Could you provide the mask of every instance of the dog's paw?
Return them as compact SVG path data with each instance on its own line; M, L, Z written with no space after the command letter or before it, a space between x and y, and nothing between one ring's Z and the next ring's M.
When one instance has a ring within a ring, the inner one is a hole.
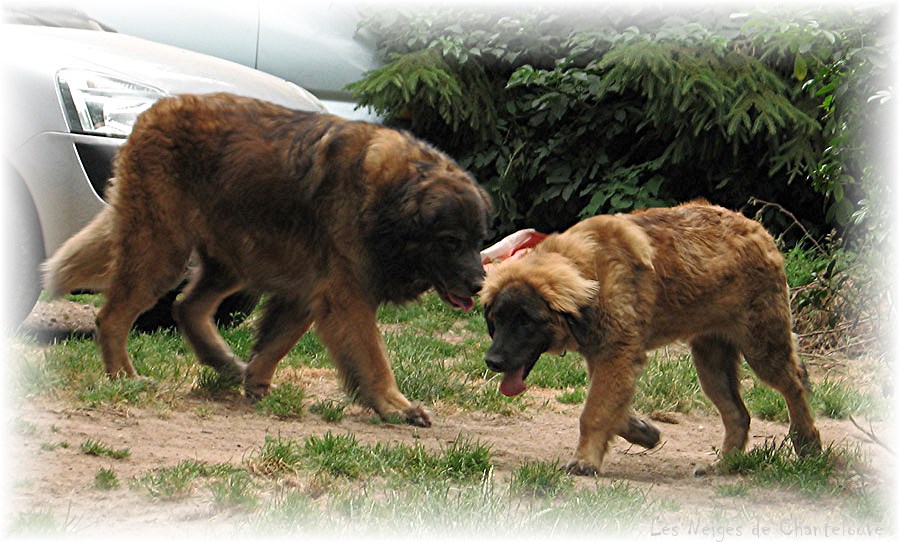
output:
M246 382L244 393L246 398L255 403L270 394L270 384L266 383L250 384Z
M409 424L421 427L430 427L432 424L430 416L421 406L413 405L402 412L406 420Z
M695 477L718 476L727 476L729 473L727 469L723 467L723 463L721 457L708 463L697 465L692 472Z
M620 435L631 443L636 444L648 449L652 449L658 445L660 440L660 432L658 428L651 424L641 419L632 416L629 420L627 430Z
M225 387L237 387L244 383L245 379L245 368L238 365L228 365L217 369L218 379L220 384Z
M586 461L578 459L572 459L561 469L573 475L584 476L598 476L598 471L596 467L590 463Z

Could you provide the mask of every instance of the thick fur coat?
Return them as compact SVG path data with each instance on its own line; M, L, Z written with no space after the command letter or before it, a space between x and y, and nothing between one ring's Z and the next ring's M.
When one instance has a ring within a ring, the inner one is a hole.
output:
M751 419L739 393L738 366L741 355L761 379L781 393L787 402L791 421L790 432L798 453L820 450L820 441L806 398L805 371L798 358L791 330L791 318L783 259L770 235L756 222L728 210L699 201L668 209L655 209L629 214L596 217L580 222L563 233L551 236L524 257L499 264L490 271L481 294L493 342L485 358L490 369L505 373L500 391L512 396L525 390L525 379L542 353L575 350L584 355L591 383L580 423L580 442L567 470L580 474L594 474L600 468L611 437L618 434L632 441L654 443L654 430L630 414L629 406L647 351L680 339L689 343L702 388L720 412L725 428L722 452L744 449Z
M115 183L109 206L44 265L47 290L57 295L79 287L105 290L107 300L98 314L98 338L107 372L112 376L136 374L126 352L126 338L135 318L181 279L191 257L198 267L175 311L176 321L201 361L229 377L243 380L247 394L256 398L268 392L277 363L314 323L348 389L383 416L401 414L415 424L429 425L428 413L409 402L397 388L375 320L376 308L384 302L405 303L432 287L450 305L469 310L484 278L479 253L486 236L492 206L485 191L449 157L407 133L372 124L346 121L334 116L295 111L261 101L226 94L192 95L163 99L141 115L115 162ZM262 293L267 297L249 364L237 359L216 331L211 317L222 298L244 288Z

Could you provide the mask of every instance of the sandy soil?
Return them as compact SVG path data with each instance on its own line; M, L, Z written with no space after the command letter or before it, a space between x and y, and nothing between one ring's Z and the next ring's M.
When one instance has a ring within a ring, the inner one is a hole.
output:
M144 408L85 410L51 397L18 401L13 409L16 422L30 429L18 432L6 453L14 467L12 514L48 508L69 519L78 534L170 531L174 533L216 533L223 526L223 515L202 498L160 503L128 488L126 481L155 467L174 465L185 459L239 464L271 434L294 440L331 431L352 433L363 443L388 442L420 443L435 451L461 434L491 445L497 477L505 477L524 460L567 460L576 444L580 405L562 405L552 399L556 392L531 388L532 407L511 416L464 412L438 405L433 409L435 425L427 429L373 423L371 411L351 406L340 423L331 425L313 414L298 420L280 420L260 415L239 396L213 401L187 395L172 409ZM694 468L711 462L722 435L721 423L716 416L665 413L657 423L663 433L664 445L652 451L642 451L617 438L606 459L600 483L622 480L645 491L650 499L676 506L663 506L658 516L649 518L638 534L656 539L693 534L708 541L751 537L754 524L791 538L806 536L804 529L840 527L840 534L856 538L854 529L869 527L873 534L886 534L884 523L868 525L847 520L847 492L831 496L803 497L796 492L756 488L745 497L724 497L718 487L739 483L737 477L694 477ZM872 442L851 421L817 420L824 442L859 447L867 462L852 473L851 486L889 499L894 485L894 457L883 447ZM91 332L93 308L56 302L39 306L23 329L45 341L75 329ZM321 398L343 398L330 370L310 369L291 376L307 388L308 405ZM81 454L78 445L89 437L115 448L129 448L131 457L118 461ZM751 426L751 445L786 435L786 425L754 419ZM124 486L110 492L92 488L99 467L113 466ZM740 532L696 531L710 518L724 515L735 518L728 525ZM878 436L892 442L892 424L883 422L871 426ZM44 449L48 443L69 442L69 448ZM590 488L596 481L578 478L577 483Z

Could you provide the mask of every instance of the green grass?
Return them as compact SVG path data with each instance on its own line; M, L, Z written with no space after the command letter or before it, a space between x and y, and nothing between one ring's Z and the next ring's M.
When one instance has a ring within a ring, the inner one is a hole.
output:
M46 442L41 444L40 447L42 451L53 451L59 449L68 449L70 445L65 441L58 442Z
M552 497L565 491L570 490L574 487L574 482L570 475L561 470L558 461L546 462L526 461L513 471L510 481L512 493L535 497Z
M224 376L208 366L202 366L197 368L197 375L194 383L192 389L200 395L211 398L217 398L222 397L227 394L241 389L241 383L237 382L229 376Z
M508 484L499 483L491 477L485 477L468 484L437 480L427 484L369 486L365 491L330 488L328 497L311 496L301 490L285 491L272 500L248 525L248 533L296 534L319 533L341 537L386 537L402 533L403 537L452 538L482 538L487 533L497 537L524 536L528 537L571 536L603 538L628 534L649 514L654 512L655 506L644 493L622 482L581 490L563 489L553 498L524 498L509 491Z
M529 406L528 395L507 399L497 392L498 376L485 368L483 354L490 342L485 332L481 306L467 314L447 307L432 293L413 304L383 306L378 311L379 322L386 327L385 342L400 389L412 400L423 404L450 403L469 411L513 414ZM214 370L199 366L181 336L172 330L149 334L132 334L128 345L136 370L146 378L110 380L105 376L94 340L73 338L47 348L40 357L24 360L16 377L16 387L26 395L74 393L80 406L90 408L147 406L153 404L175 405L188 389L214 399L240 390L233 382L222 381ZM702 392L689 356L672 356L653 353L637 383L634 406L638 412L713 410ZM588 380L581 355L571 353L561 356L543 355L529 377L528 385L559 390L558 401L569 405L583 402ZM877 418L885 410L883 402L834 380L813 384L810 402L819 415L842 420L855 413ZM751 379L742 392L749 409L755 417L782 422L787 421L787 411L781 396L760 382L744 367ZM259 403L259 412L284 419L303 416L304 391L291 385L276 385L271 395ZM306 334L283 360L282 366L333 367L324 347L312 332ZM808 279L822 263L810 260L809 254L799 249L787 253L789 275L799 284ZM240 326L222 331L225 338L238 356L247 359L254 340L253 326ZM81 302L97 304L102 296L78 297ZM334 412L321 415L339 419L341 414Z
M70 294L65 296L67 300L99 308L101 307L105 299L103 295L97 294ZM50 300L42 291L41 299L45 301Z
M696 409L707 410L711 408L710 404L703 394L690 356L684 355L675 357L659 354L650 356L642 374L639 378L633 404L637 411L647 413L656 411L675 412L690 412Z
M303 458L301 445L294 441L266 435L263 446L252 452L249 460L251 471L265 475L276 475L296 472L301 466Z
M829 445L820 453L804 457L796 457L789 439L784 439L778 442L770 438L764 444L755 446L749 451L724 454L716 468L723 474L738 474L744 476L761 485L774 485L791 488L806 494L821 494L836 493L846 489L848 466L859 459L859 453L845 448L837 448L833 444Z
M811 383L811 391L808 395L810 406L816 415L832 419L846 419L852 415L864 415L874 418L880 418L887 410L885 402L878 397L853 389L844 383L827 379ZM786 404L783 397L775 390L759 381L756 376L752 375L750 384L745 386L741 393L752 415L764 419L786 423L789 418Z
M145 378L126 378L111 380L100 374L93 382L86 383L84 387L78 395L79 401L85 406L91 408L113 405L143 405L153 402L156 396L157 388L155 382Z
M214 505L220 509L229 509L233 508L252 509L259 504L258 485L249 472L245 471L235 471L213 481L210 485L210 490Z
M64 535L71 535L73 530L71 523L71 519L67 517L62 520L58 519L57 513L47 507L28 511L18 512L12 520L8 530L8 535L24 536L36 538L39 537L58 537Z
M303 443L297 445L300 461L308 468L325 472L334 476L341 476L349 478L360 478L365 473L371 473L381 467L370 447L362 446L352 434L337 435L330 432L321 437L315 436L310 437Z
M95 342L91 339L73 338L48 347L40 357L25 360L18 375L17 386L25 395L74 394L79 405L88 408L125 408L155 405L175 406L189 392L212 399L226 398L241 389L235 383L221 379L215 371L199 365L182 337L175 331L161 331L153 333L131 334L127 347L137 372L147 378L110 380L105 374ZM423 297L421 303L382 307L379 311L379 323L386 328L383 333L389 358L401 391L412 400L427 405L440 402L454 404L464 409L509 414L525 408L522 399L509 400L497 392L496 381L485 382L496 376L484 366L483 355L488 343L480 307L466 314L447 307L433 293ZM282 361L280 367L334 368L326 350L314 333L306 333ZM277 373L272 395L262 401L259 411L263 414L284 418L302 416L302 390L287 388L277 383ZM221 331L238 358L248 359L254 340L253 326L248 324Z
M307 388L280 380L277 372L271 394L251 407L276 427L292 427L298 417L333 422L328 433L302 437L268 436L229 465L190 460L150 470L121 481L114 470L102 467L94 474L92 491L133 491L149 499L165 501L196 498L224 516L241 512L248 534L274 530L280 535L319 532L342 536L386 536L401 531L406 536L483 535L623 536L663 506L645 491L623 482L578 479L560 471L558 461L527 461L510 466L510 457L496 458L490 446L462 435L440 446L431 443L363 442L342 423L350 397L310 398ZM196 399L189 408L205 419L220 407L195 398L232 401L237 409L245 408L233 383L223 382L215 371L197 364L182 338L171 331L131 336L128 344L138 371L148 379L107 379L94 341L72 338L23 358L14 385L24 397L46 395L89 409L178 408L186 396ZM446 307L432 294L421 303L384 307L378 312L390 360L401 390L411 399L438 412L447 404L466 412L511 416L526 410L529 416L543 408L531 393L508 399L497 391L500 376L487 370L482 357L489 344L480 308L467 315ZM803 495L846 495L854 516L881 522L887 513L877 498L854 489L847 476L859 456L830 446L822 455L797 460L788 444L771 442L722 461L722 468L736 477L713 482L718 497L733 499L753 498L757 487L784 487ZM636 411L715 412L702 393L689 355L652 354L637 384ZM529 387L549 388L559 404L583 404L588 383L583 358L574 352L563 356L542 356L528 380ZM842 418L858 413L875 416L884 411L884 402L858 391L850 383L828 380L814 383L810 401L818 415ZM754 416L784 422L788 418L783 399L744 368L743 395ZM62 511L33 510L15 517L11 532L64 533L73 527ZM311 332L302 338L281 363L285 368L333 367L321 342ZM246 360L252 348L254 333L247 325L223 333L237 354ZM88 438L80 451L110 458L127 452ZM40 427L21 420L19 434L42 440ZM61 455L64 444L45 440L40 449Z
M284 383L275 387L271 390L270 394L264 397L256 403L256 409L269 415L284 419L295 419L303 417L304 411L303 402L305 398L305 393L303 389L288 383Z
M853 414L860 414L872 417L879 417L888 409L882 398L853 389L841 382L826 379L812 385L812 392L810 401L812 406L817 413L832 419L846 419Z
M94 478L94 488L101 490L108 490L117 489L120 485L118 477L112 469L102 468L99 469Z
M134 490L143 491L153 499L162 500L176 500L183 499L191 495L202 480L209 479L221 479L229 477L244 471L228 464L210 464L202 461L190 460L184 460L170 467L162 467L153 469L132 479L129 485Z
M113 459L124 459L130 457L130 450L127 448L116 449L110 447L99 441L92 439L86 439L80 446L81 452L90 455L109 457Z
M567 391L560 394L555 398L562 404L583 404L586 398L586 390L583 388Z
M562 389L588 385L584 359L579 354L569 353L562 356L549 355L545 354L538 361L528 377L528 381L530 385L548 388Z
M320 416L324 420L331 423L339 423L343 418L347 403L326 399L317 402L310 406L309 411Z
M270 436L244 460L244 466L185 461L172 466L153 469L130 480L129 487L157 501L181 500L193 495L205 495L215 510L242 510L250 515L245 520L248 532L288 534L316 532L343 535L384 535L401 529L406 534L445 535L451 532L473 534L500 526L503 532L530 534L622 534L630 532L656 506L646 494L623 482L576 489L573 478L559 470L557 462L523 462L504 483L495 478L490 447L462 436L432 451L419 444L361 443L354 435L329 433L297 441ZM287 477L287 482L274 491L264 489ZM52 515L46 521L54 525Z
M460 437L436 453L427 451L422 445L388 444L364 445L351 434L336 435L328 431L323 437L311 436L302 445L302 461L306 467L335 476L357 479L367 476L380 475L393 475L407 480L433 479L471 480L479 478L492 468L490 448L482 444Z

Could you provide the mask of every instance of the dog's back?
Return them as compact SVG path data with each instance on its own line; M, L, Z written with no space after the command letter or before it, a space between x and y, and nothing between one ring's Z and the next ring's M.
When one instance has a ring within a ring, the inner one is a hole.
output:
M490 369L504 373L500 391L511 395L523 392L524 382L542 351L576 350L585 356L591 381L581 422L581 435L574 459L565 468L576 474L596 474L614 433L633 441L634 433L626 430L635 424L626 407L633 393L637 374L646 359L645 352L677 340L688 341L703 390L720 411L726 431L721 450L727 452L745 448L750 418L740 397L738 365L742 356L759 377L783 395L790 411L792 440L798 453L809 454L822 448L806 398L801 365L794 345L783 260L772 238L761 225L734 212L702 202L694 202L677 207L586 219L559 235L550 236L527 256L497 265L487 277L481 296L493 341L485 359ZM526 317L522 313L535 313L534 306L544 312Z
M585 236L600 244L594 263L605 274L621 268L641 269L649 258L651 273L644 275L635 292L643 300L640 305L653 308L653 314L643 315L652 324L648 334L653 337L651 346L657 346L678 338L686 338L696 330L726 326L754 308L759 299L767 299L766 312L777 313L780 319L790 322L787 288L783 258L772 238L762 225L737 213L700 201L671 208L651 209L630 214L594 217L576 225L561 236ZM615 262L609 261L616 252L626 252ZM623 280L615 280L616 289L623 286ZM618 292L607 292L610 297Z

